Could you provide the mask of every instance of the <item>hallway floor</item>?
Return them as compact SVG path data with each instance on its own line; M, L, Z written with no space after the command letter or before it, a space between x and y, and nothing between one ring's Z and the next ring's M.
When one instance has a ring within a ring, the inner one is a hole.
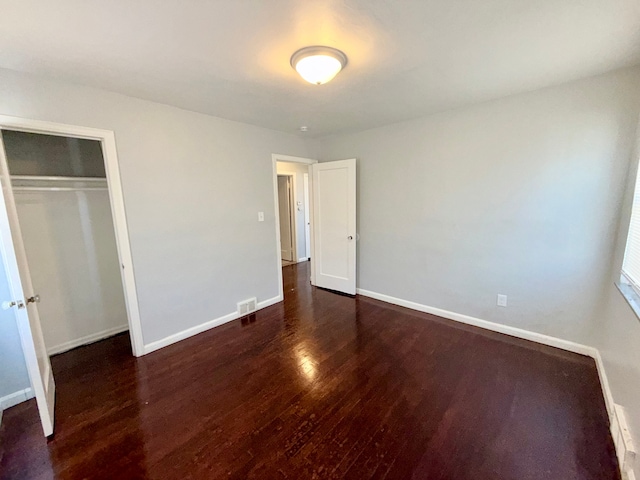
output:
M4 412L0 441L0 478L5 479L246 479L312 479L345 478L362 479L521 480L620 479L594 360L589 358L360 297L353 298L310 287L308 262L283 268L286 301L137 359L131 356L128 336L120 335L52 358L57 386L56 433L49 441L42 436L35 401L28 401Z

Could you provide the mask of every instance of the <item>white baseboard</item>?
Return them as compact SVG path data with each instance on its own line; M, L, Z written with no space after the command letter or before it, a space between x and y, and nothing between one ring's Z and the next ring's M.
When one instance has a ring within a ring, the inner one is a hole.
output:
M128 324L125 324L105 330L63 343L49 348L47 350L48 355L52 355L64 352L83 345L89 344L114 335L128 330L129 328Z
M599 351L593 347L522 329L493 322L446 310L417 303L362 289L357 289L358 294L415 310L431 314L459 322L535 342L591 357L595 360L602 388L607 411L611 420L614 413L614 399L607 378L603 362Z
M27 388L5 396L0 397L0 411L7 409L34 397L33 389Z
M157 341L144 345L144 355L175 343L213 328L237 319L242 316L236 312L234 312L218 318L190 328L169 336ZM275 304L283 300L283 296L277 296L258 303L256 311Z
M618 408L615 404L602 359L599 350L593 347L542 334L465 315L374 292L362 289L357 289L357 294L422 312L470 325L550 346L591 357L595 360L605 403L608 414L612 436L618 457L626 460L620 463L620 469L626 461L627 469L631 458L635 461L635 452L630 456L625 445L633 444L627 428L620 426ZM625 429L629 438L628 442L616 441L621 431Z
M597 351L595 348L558 338L522 329L493 322L470 316L397 298L391 296L362 289L357 289L357 293L361 295L430 314L493 331L528 340L577 353L593 357Z
M297 263L307 262L310 259L307 257L301 257L303 258L299 258Z
M611 418L611 431L618 460L618 462L622 472L632 471L635 466L636 460L636 451L633 440L630 433L625 411L623 407L616 404L614 407L614 414Z
M594 355L588 355L595 359L596 364L599 376L605 402L610 422L613 426L613 421L615 414L615 404L606 373L605 367L599 351L593 347Z

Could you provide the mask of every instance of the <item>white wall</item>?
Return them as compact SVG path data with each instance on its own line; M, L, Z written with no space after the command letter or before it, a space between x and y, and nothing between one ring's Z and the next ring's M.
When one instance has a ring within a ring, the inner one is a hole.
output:
M310 256L306 251L305 236L304 205L305 201L304 194L304 173L308 173L309 170L308 165L290 162L283 162L277 161L277 174L293 174L294 178L295 202L301 202L301 205L295 205L296 230L297 260Z
M632 435L637 446L640 441L640 321L620 294L611 281L608 287L608 294L603 306L598 323L599 333L595 337L594 345L600 351L615 402L623 406L626 411ZM636 460L635 471L636 478L640 478L640 463Z
M369 131L325 138L316 147L322 160L358 157L359 257L358 287L408 300L593 346L601 352L615 401L626 407L636 439L640 437L640 322L614 286L622 262L638 155L633 153L640 106L640 69L634 68ZM496 293L508 294L508 308L496 307Z
M608 282L619 207L640 108L640 69L631 69L605 75L364 132L324 138L321 147L322 160L358 157L359 270L357 283L360 288L581 343L592 344L598 329L596 314ZM508 308L496 307L496 294L508 294Z
M619 279L627 236L631 212L636 175L640 156L640 126L638 127L636 148L629 164L626 187L620 210L618 228L610 275L605 287L606 291L601 310L597 313L597 333L594 337L594 346L599 349L604 363L612 393L616 401L626 408L631 430L637 445L640 440L640 320L632 310L614 284ZM640 479L640 461L636 461L635 476Z
M236 301L256 296L259 302L278 296L274 208L271 155L275 152L307 157L307 149L303 140L295 136L225 120L95 89L47 80L38 77L0 69L0 114L113 130L116 137L140 308L144 341L147 344L236 311ZM257 211L265 211L265 222L257 222Z

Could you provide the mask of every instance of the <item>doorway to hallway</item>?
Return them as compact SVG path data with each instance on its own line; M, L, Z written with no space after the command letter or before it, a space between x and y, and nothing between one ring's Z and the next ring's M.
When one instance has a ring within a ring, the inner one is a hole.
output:
M278 186L278 201L279 207L278 212L280 224L280 240L282 263L283 266L294 264L296 256L296 220L295 216L293 194L293 183L294 175L290 174L282 175L279 174L277 178Z
M310 284L349 295L356 294L356 244L358 237L356 230L356 159L350 159L319 163L316 160L272 154L275 205L278 276L282 295L282 268L304 261L310 261Z

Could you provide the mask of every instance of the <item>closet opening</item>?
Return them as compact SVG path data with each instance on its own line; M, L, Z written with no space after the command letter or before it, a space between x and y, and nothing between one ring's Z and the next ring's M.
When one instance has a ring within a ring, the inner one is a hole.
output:
M106 170L102 143L98 140L3 129L1 130L22 239L33 286L37 296L39 315L47 354L52 355L104 339L129 329L129 321Z

